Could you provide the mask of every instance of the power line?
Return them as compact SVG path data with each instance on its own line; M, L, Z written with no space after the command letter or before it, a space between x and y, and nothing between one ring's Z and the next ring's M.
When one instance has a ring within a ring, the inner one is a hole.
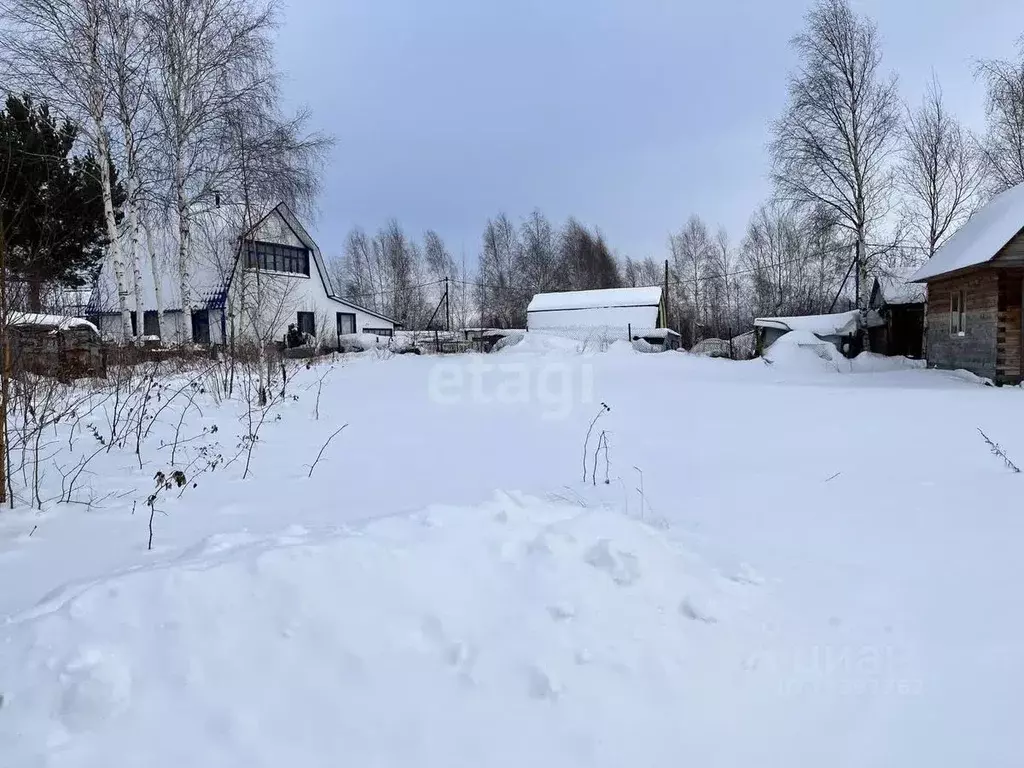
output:
M396 293L402 293L444 283L443 279L407 286L403 286L394 288L356 294L346 293L344 298L355 299L392 295Z

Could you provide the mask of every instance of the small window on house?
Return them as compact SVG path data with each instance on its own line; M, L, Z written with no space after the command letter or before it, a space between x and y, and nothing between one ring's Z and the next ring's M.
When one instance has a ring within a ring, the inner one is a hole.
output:
M362 331L363 333L387 337L393 337L393 329L389 328L380 328L364 327Z
M211 344L209 310L192 310L193 343L203 345L207 345Z
M297 313L298 323L298 330L303 333L306 333L312 336L316 336L315 321L315 314L312 312L307 312L301 311Z
M966 326L966 307L965 292L962 290L951 292L950 301L950 331L951 335L961 336L965 334Z
M337 312L337 326L339 335L355 334L356 330L356 317L355 313L347 313Z
M130 311L131 334L133 337L138 335L137 324L137 315L135 311Z
M160 332L159 313L155 310L146 310L144 313L143 331L145 336L154 337L160 337Z

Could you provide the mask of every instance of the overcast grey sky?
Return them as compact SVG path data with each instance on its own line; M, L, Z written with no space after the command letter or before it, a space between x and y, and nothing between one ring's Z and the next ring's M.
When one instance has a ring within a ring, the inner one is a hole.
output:
M695 212L739 241L751 210L768 195L766 143L769 123L784 105L786 74L794 62L787 41L800 27L810 0L503 0L289 0L278 50L289 99L312 107L316 127L337 137L314 230L324 253L340 254L347 231L357 223L372 231L393 216L418 238L427 227L437 229L458 259L462 247L474 265L485 220L503 210L517 220L537 206L559 223L570 214L602 229L613 248L624 255L665 257L667 236ZM982 91L971 75L974 57L1011 56L1016 37L1024 31L1024 4L1018 0L860 0L854 5L877 20L885 42L885 65L898 72L905 98L917 101L934 69L951 107L974 129L983 119Z

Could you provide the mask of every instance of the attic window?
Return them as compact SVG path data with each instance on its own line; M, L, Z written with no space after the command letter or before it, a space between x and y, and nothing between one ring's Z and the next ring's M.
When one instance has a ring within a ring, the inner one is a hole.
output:
M951 292L950 299L950 334L957 336L964 336L966 325L966 303L965 292L962 290Z
M247 243L247 268L252 269L258 269L262 271L309 275L309 253L307 249L281 244L255 241Z

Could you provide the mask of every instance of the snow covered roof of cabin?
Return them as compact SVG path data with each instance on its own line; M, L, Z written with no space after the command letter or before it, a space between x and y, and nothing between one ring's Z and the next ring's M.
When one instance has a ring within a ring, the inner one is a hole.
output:
M922 304L926 302L927 288L923 283L916 283L908 282L910 276L904 275L903 277L893 276L881 276L876 278L876 285L872 288L871 301L871 307L878 308L887 305L892 306L914 304Z
M620 307L655 307L660 304L662 287L619 288L535 294L528 307L528 312L540 312Z
M11 312L8 318L8 325L12 326L27 325L33 326L52 327L58 330L66 330L71 328L80 327L88 328L99 333L95 325L87 320L80 318L46 314L17 312Z
M998 252L1024 228L1024 184L1019 184L996 196L980 209L912 276L911 281L919 282L988 262L996 256Z
M884 303L890 305L901 305L923 303L926 301L926 295L927 291L924 285L919 283L898 282L894 282L888 285L884 284L882 288Z
M841 313L807 316L758 318L753 322L756 327L771 328L784 331L805 331L818 336L845 336L854 334L859 329L860 313L856 309L848 312Z

